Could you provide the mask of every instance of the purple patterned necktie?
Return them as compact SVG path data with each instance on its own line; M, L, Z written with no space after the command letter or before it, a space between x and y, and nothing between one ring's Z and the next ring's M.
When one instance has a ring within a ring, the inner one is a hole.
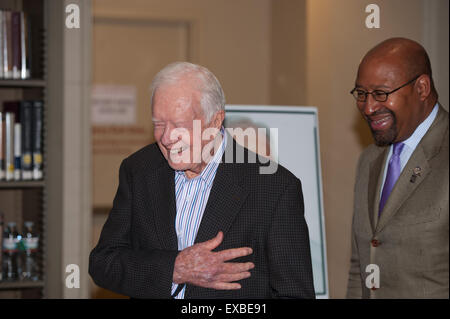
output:
M401 172L400 155L403 149L404 144L400 142L393 145L393 151L392 155L390 159L387 173L383 189L379 207L379 217L382 211L393 188Z

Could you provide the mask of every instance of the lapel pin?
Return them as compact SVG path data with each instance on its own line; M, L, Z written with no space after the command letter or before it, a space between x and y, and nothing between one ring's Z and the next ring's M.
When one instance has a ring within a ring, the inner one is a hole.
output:
M414 171L414 175L419 176L421 176L421 167L417 167L412 171Z
M421 176L421 168L419 167L415 167L413 170L413 175L411 177L410 181L411 183L415 183L416 179Z

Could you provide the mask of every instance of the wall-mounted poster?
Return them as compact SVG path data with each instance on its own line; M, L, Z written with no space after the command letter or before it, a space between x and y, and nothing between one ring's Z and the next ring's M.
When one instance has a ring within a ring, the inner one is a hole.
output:
M239 105L226 105L225 127L229 130L239 128L248 133L255 132L256 139L246 138L237 142L264 156L269 157L292 172L295 176L301 180L303 190L305 209L305 218L308 225L310 240L315 290L317 298L328 298L328 289L324 216L318 128L318 119L317 108L313 107L287 106L261 106Z

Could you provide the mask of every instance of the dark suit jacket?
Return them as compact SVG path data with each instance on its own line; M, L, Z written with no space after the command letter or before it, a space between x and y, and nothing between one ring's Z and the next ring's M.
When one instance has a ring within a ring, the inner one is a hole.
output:
M243 262L252 261L255 265L251 277L240 281L242 288L238 290L216 290L187 285L185 298L315 298L308 231L304 216L303 196L300 181L280 164L276 173L269 175L259 175L260 163L223 163L223 159L217 171L195 242L204 242L216 236L219 230L224 232L224 240L216 250L251 246L254 254L233 260ZM89 272L95 283L100 286L118 293L138 298L171 298L172 277L175 259L178 253L175 226L176 209L174 179L174 172L169 166L156 144L151 144L138 151L123 161L120 168L118 188L110 214L104 226L98 243L90 255ZM229 135L226 153L230 147L240 148ZM245 149L246 158L250 151Z
M449 298L449 114L440 106L435 120L414 151L394 187L378 219L378 209L385 162L389 151L389 147L379 147L372 145L363 152L359 161L356 180L352 240L352 253L347 295L348 298ZM380 275L380 289L368 289L365 282L368 274L366 267L370 264L379 265ZM421 167L420 175L413 178L415 167Z

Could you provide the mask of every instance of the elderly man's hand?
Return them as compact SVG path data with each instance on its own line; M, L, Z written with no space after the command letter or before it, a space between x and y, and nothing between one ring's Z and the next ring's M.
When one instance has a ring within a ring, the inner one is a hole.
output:
M177 284L186 283L207 288L226 290L240 289L241 285L235 282L250 277L250 269L254 268L254 264L250 262L244 263L237 263L225 262L234 259L252 254L252 249L247 247L230 249L218 252L212 252L212 250L219 246L223 239L223 233L219 232L216 237L208 241L196 244L181 251L176 258L175 263L173 277L173 282Z

